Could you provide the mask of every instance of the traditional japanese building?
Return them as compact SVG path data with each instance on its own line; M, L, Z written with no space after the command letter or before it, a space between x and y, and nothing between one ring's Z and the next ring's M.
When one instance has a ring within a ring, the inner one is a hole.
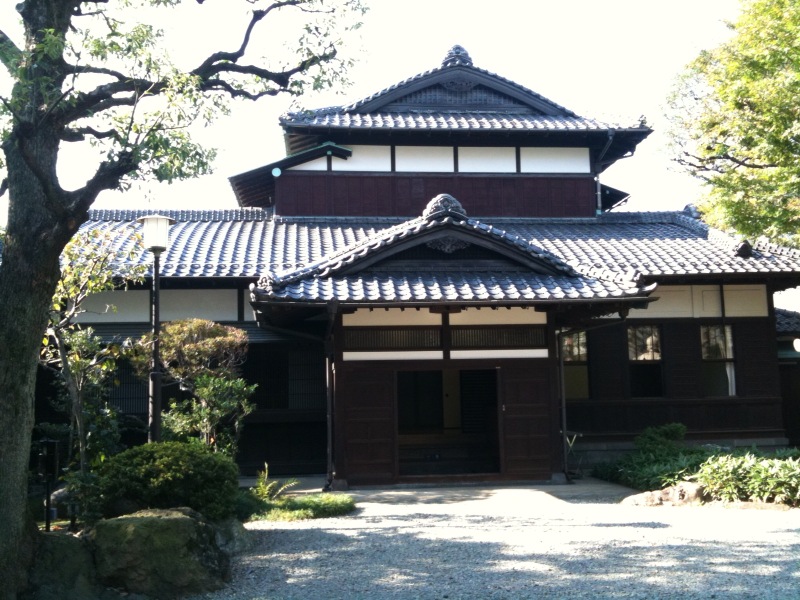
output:
M269 462L272 473L328 472L334 486L450 479L558 480L565 471L565 432L580 432L576 448L596 453L625 447L645 426L684 422L692 439L768 445L787 443L780 387L773 292L800 285L800 253L760 241L741 240L705 226L697 211L636 213L617 210L627 195L599 183L604 170L630 156L651 131L644 123L608 123L582 117L524 87L474 65L463 48L455 46L439 66L349 105L287 114L283 118L287 157L229 179L241 210L171 212L173 245L162 259L162 319L200 316L245 327L252 339L245 377L260 384L241 445L240 463L246 472ZM118 313L94 319L106 336L145 326L147 320L148 290L113 294ZM95 211L86 227L122 228L144 212ZM126 394L136 403L143 390Z

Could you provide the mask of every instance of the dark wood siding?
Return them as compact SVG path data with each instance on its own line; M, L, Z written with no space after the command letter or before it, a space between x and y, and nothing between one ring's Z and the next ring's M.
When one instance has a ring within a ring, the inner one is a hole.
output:
M661 329L662 343L662 350L664 358L665 392L667 396L675 398L693 398L701 395L700 379L701 375L701 358L699 325L692 321L665 321Z
M765 319L737 320L733 326L734 347L735 361L737 373L737 394L743 396L778 396L780 392L780 382L777 359L777 344L774 325L771 320Z
M590 392L593 398L600 399L618 399L627 396L627 349L626 328L623 324L590 331L587 335L588 357L590 376Z
M546 361L534 362L521 366L504 366L500 369L502 442L501 446L502 472L506 478L550 479L553 473L560 470L558 452L558 425L550 373L551 364Z
M588 176L547 177L514 174L508 175L429 174L407 173L382 174L366 173L286 172L276 182L276 214L284 216L307 216L320 215L343 216L418 216L432 198L441 193L447 193L457 198L471 216L589 217L595 214L596 199L594 180Z
M688 427L690 436L706 438L782 437L784 433L776 341L769 319L730 319L733 329L737 389L735 397L703 397L700 343L700 325L710 323L706 320L666 320L661 322L662 352L665 385L664 398L632 399L627 388L628 368L625 326L614 327L588 332L591 399L568 401L568 427L594 439L630 438L646 427L679 421Z
M396 447L395 377L392 370L371 366L368 368L339 368L336 372L335 386L336 390L335 410L337 427L335 457L337 478L346 480L351 484L386 483L396 479Z

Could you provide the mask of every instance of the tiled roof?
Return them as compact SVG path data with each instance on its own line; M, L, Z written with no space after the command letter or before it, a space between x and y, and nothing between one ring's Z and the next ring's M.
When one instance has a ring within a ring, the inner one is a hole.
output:
M638 213L612 213L584 219L480 219L481 226L492 229L494 235L535 247L541 255L563 263L585 276L606 280L613 275L628 279L634 271L656 281L669 277L713 275L771 276L782 275L800 278L800 252L762 242L754 242L750 256L736 254L737 240L707 227L684 212ZM317 217L275 218L261 208L224 211L167 211L166 215L176 220L171 230L171 246L162 257L162 274L166 277L239 277L256 279L270 272L277 274L326 264L346 255L358 241L386 239L406 221L396 218ZM91 211L90 221L83 226L120 232L119 247L130 250L132 245L127 227L139 228L136 218L155 211L104 211ZM133 260L149 264L150 256L145 251Z
M520 238L468 217L460 203L450 195L442 194L433 199L420 217L391 226L351 243L340 251L328 254L319 261L292 269L267 273L251 290L255 299L324 302L334 300L342 302L393 302L402 301L425 302L447 301L458 302L483 301L546 301L576 299L601 299L645 296L650 290L637 286L635 274L624 276L596 269L590 274L581 275L558 258ZM439 258L426 268L418 262L393 269L391 263L375 273L371 268L376 260L396 249L427 243L439 245ZM447 254L475 243L491 248L508 262L489 271L462 259L446 260Z
M460 130L465 131L482 130L572 132L599 131L627 129L639 129L638 124L614 124L577 116L529 115L495 111L450 112L409 110L401 113L391 113L383 112L363 114L344 112L344 109L333 109L329 108L316 111L306 111L285 116L281 120L282 124L330 129L350 129L435 130Z
M467 302L495 301L502 302L572 300L588 299L599 300L629 297L644 297L647 293L635 286L581 277L549 276L522 272L514 273L476 272L449 274L419 273L378 273L366 272L351 276L311 277L294 281L277 289L253 289L256 299L326 302L330 301L391 303L398 302Z
M440 66L408 78L348 105L293 112L283 115L279 122L287 129L298 128L328 130L335 129L475 131L482 130L513 132L553 132L620 131L633 130L646 136L651 130L641 122L629 123L606 123L583 117L523 86L489 71L474 66L467 52L461 46L453 46Z
M789 335L800 336L800 313L785 309L775 308L776 322L776 328L779 335Z

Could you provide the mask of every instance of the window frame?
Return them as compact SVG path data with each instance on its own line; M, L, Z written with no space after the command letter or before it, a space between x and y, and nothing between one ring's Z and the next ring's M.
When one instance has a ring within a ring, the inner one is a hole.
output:
M729 323L705 323L699 325L700 343L701 373L701 384L703 397L733 397L737 396L736 373L736 355L734 349L734 335L733 326ZM724 370L727 381L727 393L721 394L714 391L708 383L710 379L709 375L714 375L708 368L715 365L724 365ZM718 356L710 356L712 348L716 348ZM710 335L711 330L716 330L714 336Z

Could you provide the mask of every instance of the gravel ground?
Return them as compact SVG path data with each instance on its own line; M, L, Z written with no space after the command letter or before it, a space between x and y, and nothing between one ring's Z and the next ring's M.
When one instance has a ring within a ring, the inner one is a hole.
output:
M235 559L233 582L220 592L196 596L196 600L238 599L481 598L720 598L800 598L800 509L784 510L737 506L709 505L697 507L633 507L617 504L630 490L591 480L581 480L575 485L551 486L396 489L355 492L358 512L343 518L291 523L254 522L247 525L255 539L253 549Z

